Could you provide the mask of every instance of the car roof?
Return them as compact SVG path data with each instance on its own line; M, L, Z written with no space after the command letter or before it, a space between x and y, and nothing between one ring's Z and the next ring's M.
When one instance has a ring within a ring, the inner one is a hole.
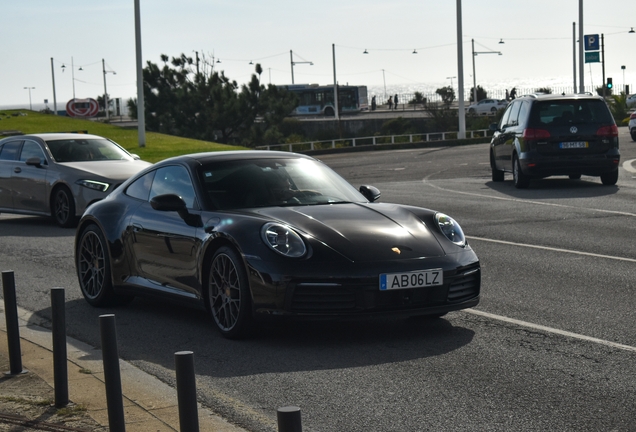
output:
M217 161L239 160L273 158L300 158L312 160L315 159L306 155L290 152L262 150L234 150L232 151L226 151L206 152L182 155L173 157L159 162L158 164L181 162L191 163L195 161L203 164L205 163Z
M553 94L535 93L517 97L517 99L524 98L528 99L545 100L574 100L592 99L600 100L604 99L600 96L589 93L573 94Z
M84 133L67 133L43 133L25 134L13 135L0 140L1 141L12 139L37 138L43 141L67 140L78 139L107 139L101 136Z
M104 139L104 137L85 133L38 133L34 134L27 134L22 137L36 137L40 138L45 141L52 140L75 139Z

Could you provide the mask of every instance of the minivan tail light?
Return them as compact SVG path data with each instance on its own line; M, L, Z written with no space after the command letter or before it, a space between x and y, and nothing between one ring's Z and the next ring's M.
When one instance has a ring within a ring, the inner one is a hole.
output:
M551 136L549 130L530 128L525 128L523 134L523 138L527 140L532 140L545 139L550 137Z
M601 127L597 130L596 135L604 137L618 137L618 129L616 125L612 125L610 126L605 126Z

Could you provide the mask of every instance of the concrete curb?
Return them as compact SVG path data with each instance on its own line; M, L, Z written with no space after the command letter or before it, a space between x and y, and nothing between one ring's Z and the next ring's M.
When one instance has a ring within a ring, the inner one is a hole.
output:
M179 416L176 390L153 376L120 359L120 366L126 427L140 432L179 431ZM89 415L101 426L108 426L108 416L101 350L67 336L67 358L69 399L74 403L86 407ZM41 326L48 321L18 307L22 362L23 369L35 374L54 388L52 340L51 330ZM244 432L245 430L231 424L198 404L198 411L200 431ZM3 308L0 312L0 351L8 356L8 349L5 312Z

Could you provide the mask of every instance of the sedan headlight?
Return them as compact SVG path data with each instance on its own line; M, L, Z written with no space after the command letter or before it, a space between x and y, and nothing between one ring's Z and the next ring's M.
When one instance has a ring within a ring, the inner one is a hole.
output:
M441 231L450 241L459 246L465 246L466 242L465 237L463 231L457 221L445 214L441 213L436 213L435 218Z
M271 249L280 254L287 257L298 258L304 256L307 250L304 242L300 236L291 228L282 224L276 223L266 223L261 230L261 235L264 241Z
M103 192L105 192L109 189L110 185L110 184L102 182L91 180L77 180L76 184L95 190Z

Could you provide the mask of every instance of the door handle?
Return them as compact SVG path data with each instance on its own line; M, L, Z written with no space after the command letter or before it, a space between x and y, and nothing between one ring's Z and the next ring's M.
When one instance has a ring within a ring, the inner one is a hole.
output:
M19 173L21 172L21 168L19 167L15 167L14 169L14 173Z

